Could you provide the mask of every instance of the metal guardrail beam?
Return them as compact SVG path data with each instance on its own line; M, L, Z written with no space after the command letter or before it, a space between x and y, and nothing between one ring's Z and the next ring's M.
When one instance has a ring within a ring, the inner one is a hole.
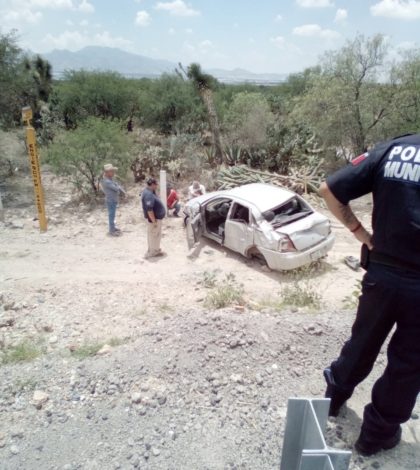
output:
M330 401L329 399L312 399L290 398L288 402L287 418L280 470L348 470L351 456L351 451L336 450L328 447L324 437L328 416Z

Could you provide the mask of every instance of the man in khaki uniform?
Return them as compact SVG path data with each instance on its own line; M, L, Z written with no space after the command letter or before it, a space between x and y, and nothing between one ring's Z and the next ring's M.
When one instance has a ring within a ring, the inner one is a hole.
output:
M148 223L147 233L148 237L148 250L145 256L146 259L162 256L165 253L161 250L160 245L162 234L162 221L166 215L165 207L156 193L158 185L157 180L153 178L149 178L147 181L147 186L141 194L141 198L144 215Z

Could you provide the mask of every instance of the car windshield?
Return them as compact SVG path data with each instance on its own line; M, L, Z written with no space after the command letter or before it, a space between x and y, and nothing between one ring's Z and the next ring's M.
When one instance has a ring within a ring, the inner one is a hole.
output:
M312 212L311 208L301 199L296 196L289 200L285 203L275 208L270 210L263 213L263 217L275 227L277 228L283 226L301 219L311 214Z

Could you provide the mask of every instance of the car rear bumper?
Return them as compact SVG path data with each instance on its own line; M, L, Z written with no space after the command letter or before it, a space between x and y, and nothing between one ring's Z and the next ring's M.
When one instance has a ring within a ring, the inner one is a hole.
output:
M335 236L331 234L324 241L305 251L288 253L283 253L263 248L264 247L258 247L259 250L264 257L269 267L274 270L289 270L296 269L309 264L325 256L330 251L334 244Z

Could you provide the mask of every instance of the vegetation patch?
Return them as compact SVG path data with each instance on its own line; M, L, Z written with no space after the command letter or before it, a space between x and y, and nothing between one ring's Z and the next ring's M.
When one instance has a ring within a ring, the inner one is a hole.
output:
M245 305L244 296L244 290L243 285L237 282L233 273L227 274L223 280L215 282L214 286L207 295L205 300L205 304L208 308L219 309L234 305Z
M108 345L112 347L117 347L121 345L126 344L130 339L126 337L122 338L118 337L112 337L107 340L90 342L88 341L83 343L78 347L71 352L73 356L79 359L83 359L94 356L100 351L103 346Z
M291 285L287 286L283 288L281 293L282 301L283 306L290 306L306 308L310 308L315 310L320 308L322 299L321 295L317 292L314 289L307 281L296 281Z
M1 357L1 363L5 365L6 364L15 364L15 363L32 361L41 355L43 351L40 342L35 342L27 339L22 341L16 345L2 350L3 354Z
M72 355L77 358L82 359L89 357L95 356L98 352L104 345L106 343L102 342L85 342L73 351L72 350Z
M357 281L354 286L352 291L349 295L344 298L343 303L344 307L347 309L352 310L356 308L357 308L359 302L359 298L362 292L362 283L361 281Z

